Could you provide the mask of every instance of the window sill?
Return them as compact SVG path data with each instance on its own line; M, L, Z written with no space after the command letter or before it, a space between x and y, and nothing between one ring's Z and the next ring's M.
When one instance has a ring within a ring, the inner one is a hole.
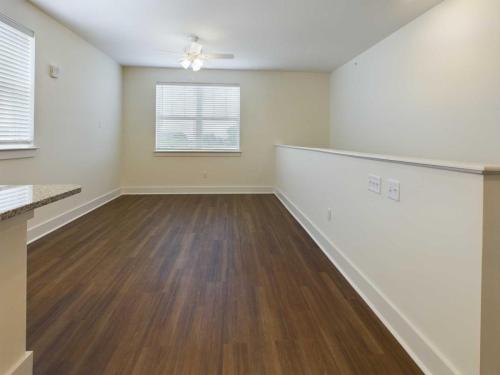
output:
M241 151L154 151L154 156L159 157L238 157L242 155Z
M0 147L0 160L17 159L30 158L34 157L39 147L3 147L5 148Z

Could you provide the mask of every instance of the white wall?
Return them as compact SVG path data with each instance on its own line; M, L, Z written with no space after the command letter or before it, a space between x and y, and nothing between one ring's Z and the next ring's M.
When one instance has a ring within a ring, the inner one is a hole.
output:
M329 136L328 122L329 112L329 75L316 73L204 70L194 73L180 69L159 69L126 67L124 71L124 140L122 186L182 186L197 187L202 186L221 187L272 187L274 183L274 152L273 145L278 142L297 143L305 145L327 145ZM157 81L170 82L182 82L237 83L241 85L241 156L177 157L168 156L162 157L154 156L155 98L155 85ZM205 171L208 178L202 177Z
M108 57L75 34L24 0L1 0L0 11L36 32L36 86L35 119L36 145L40 148L34 158L14 160L0 160L0 184L80 184L83 188L83 193L38 210L29 225L33 226L50 219L66 211L88 202L120 186L121 105L121 67ZM48 65L52 63L59 65L61 69L61 77L56 80L49 78Z
M433 374L480 374L481 280L483 228L483 176L330 154L326 153L277 147L277 187L279 195L320 243L329 256L370 304L419 362ZM387 198L387 178L395 178L401 182L401 202L395 202ZM381 195L367 191L367 177L370 173L383 177L383 191ZM499 271L489 272L492 288L483 290L490 296L497 288ZM487 314L491 315L498 311L499 303L489 306ZM333 211L333 221L326 220L329 206ZM498 317L488 328L498 330ZM500 336L491 333L491 344ZM500 369L495 362L489 368ZM482 372L489 375L498 372Z
M378 153L473 161L500 162L500 148L497 143L500 138L500 0L446 0L336 71L331 76L331 146L336 148Z

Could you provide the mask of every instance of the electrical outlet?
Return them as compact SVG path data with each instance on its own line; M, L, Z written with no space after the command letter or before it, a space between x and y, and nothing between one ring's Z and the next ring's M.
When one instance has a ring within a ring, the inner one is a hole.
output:
M400 201L400 182L396 180L392 179L388 179L388 198L395 201Z
M368 178L368 190L377 194L381 194L381 177L376 175L369 175Z

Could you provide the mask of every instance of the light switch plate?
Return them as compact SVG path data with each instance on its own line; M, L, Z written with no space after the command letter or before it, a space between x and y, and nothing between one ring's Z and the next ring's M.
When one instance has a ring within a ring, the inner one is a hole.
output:
M400 182L396 180L392 179L388 179L387 181L388 185L388 198L395 201L400 201Z
M380 194L381 192L381 177L376 175L369 175L368 178L368 190L375 193Z
M49 71L50 77L55 78L53 79L58 79L60 75L60 67L55 65L50 65L49 67Z

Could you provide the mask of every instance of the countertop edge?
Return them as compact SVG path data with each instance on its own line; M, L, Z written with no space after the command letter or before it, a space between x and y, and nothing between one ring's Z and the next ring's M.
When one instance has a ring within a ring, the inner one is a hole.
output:
M10 219L14 217L30 211L44 206L61 200L77 194L81 192L82 190L81 186L75 186L75 187L61 193L57 193L55 194L35 202L23 205L12 209L7 211L0 214L0 222Z

